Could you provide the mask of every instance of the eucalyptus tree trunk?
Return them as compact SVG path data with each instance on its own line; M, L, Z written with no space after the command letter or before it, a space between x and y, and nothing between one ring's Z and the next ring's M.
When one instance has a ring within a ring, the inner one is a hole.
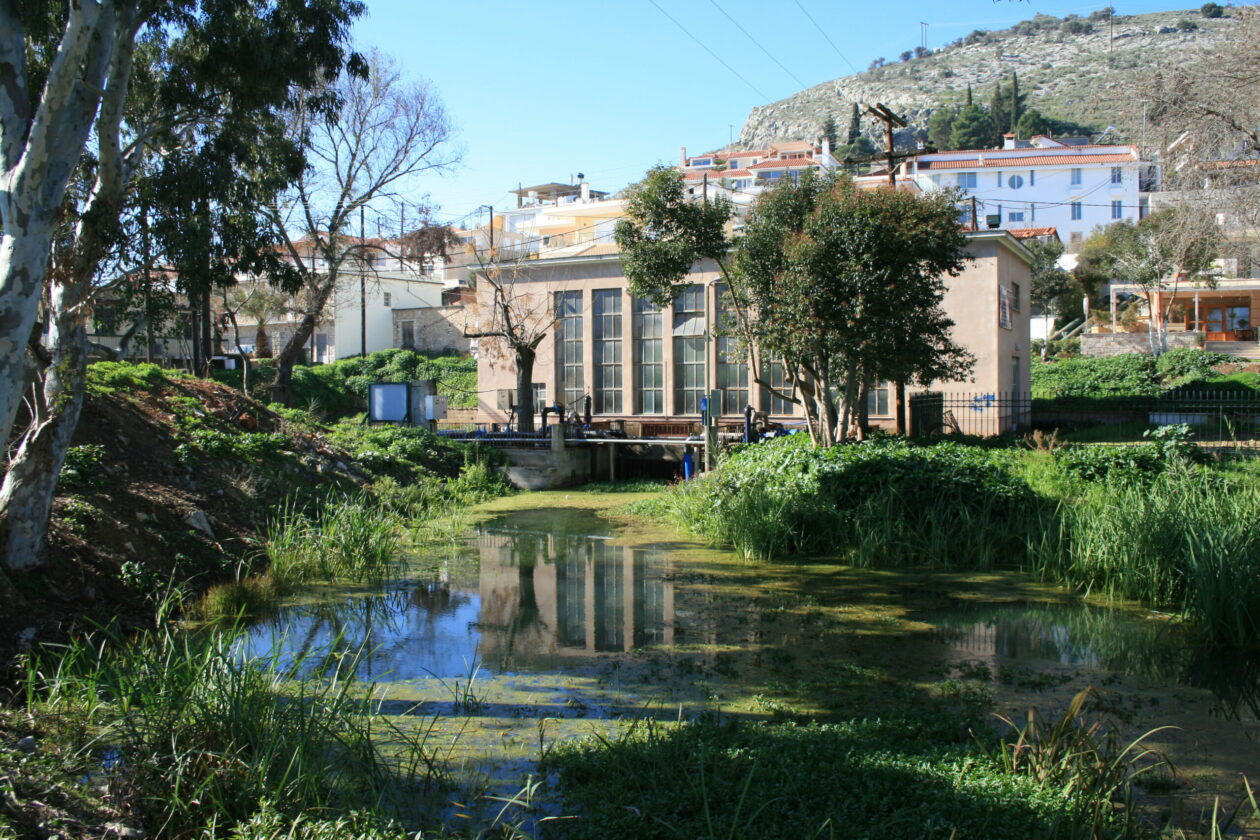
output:
M41 341L49 356L48 366L36 381L36 410L32 426L23 438L0 487L0 509L4 516L0 537L3 542L4 566L15 571L42 565L45 548L45 539L57 483L83 405L87 348L86 331L79 310L86 284L54 282L50 291L50 319Z
M8 441L25 387L25 348L34 328L56 222L67 185L91 131L103 93L124 88L131 69L129 61L116 61L118 47L125 51L133 41L141 19L135 3L122 0L83 0L69 4L67 23L39 95L32 95L27 74L27 34L13 2L0 2L0 77L5 81L0 86L0 222L6 234L0 242L0 441Z

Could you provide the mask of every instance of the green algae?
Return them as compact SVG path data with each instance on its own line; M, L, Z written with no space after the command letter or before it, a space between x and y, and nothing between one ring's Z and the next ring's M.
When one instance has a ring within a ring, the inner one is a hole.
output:
M820 560L787 564L751 564L627 512L626 506L653 494L553 491L501 498L466 512L445 540L416 540L404 579L389 587L325 587L310 591L254 634L260 647L301 636L307 654L322 640L335 648L327 663L360 649L383 731L423 733L434 760L449 768L458 786L449 799L463 807L477 794L511 795L556 745L591 736L612 739L639 720L784 720L804 723L951 711L970 719L988 719L992 712L1018 717L1029 707L1061 704L1086 685L1100 689L1099 710L1128 733L1174 723L1156 741L1195 782L1173 793L1182 809L1236 794L1240 775L1260 776L1260 761L1255 754L1257 669L1247 663L1198 648L1180 624L1132 605L1102 605L1016 574L861 570ZM454 629L443 636L444 615Z

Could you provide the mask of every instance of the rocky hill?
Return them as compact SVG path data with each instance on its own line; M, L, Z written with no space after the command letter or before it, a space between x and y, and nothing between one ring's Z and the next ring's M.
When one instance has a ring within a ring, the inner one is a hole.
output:
M844 131L854 102L883 102L908 119L910 128L898 135L903 143L925 128L933 106L961 102L970 84L976 103L987 103L995 83L1018 72L1021 92L1028 93L1027 106L1041 111L1045 116L1085 124L1099 132L1110 125L1140 127L1142 107L1127 92L1127 86L1140 71L1177 60L1189 51L1218 40L1237 22L1229 8L1221 18L1207 18L1197 10L1108 17L1104 11L1084 18L1038 15L1004 31L977 31L929 55L900 62L894 57L885 65L814 86L782 100L752 110L739 136L739 148L761 148L771 141L820 137L822 124L830 114ZM876 140L877 126L870 124L864 130Z

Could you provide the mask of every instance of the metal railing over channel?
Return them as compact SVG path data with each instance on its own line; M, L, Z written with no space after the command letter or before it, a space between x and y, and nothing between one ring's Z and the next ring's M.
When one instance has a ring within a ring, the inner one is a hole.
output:
M1260 393L1247 390L1175 390L1150 397L1050 397L1023 392L955 393L927 392L909 397L910 430L913 435L962 434L988 437L1026 434L1034 430L1058 431L1061 439L1074 442L1120 443L1145 441L1144 433L1162 426L1184 424L1190 427L1195 441L1224 447L1260 447Z

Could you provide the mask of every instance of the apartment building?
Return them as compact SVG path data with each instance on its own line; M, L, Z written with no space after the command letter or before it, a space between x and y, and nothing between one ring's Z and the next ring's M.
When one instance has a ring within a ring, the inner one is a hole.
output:
M751 196L785 178L796 180L803 171L811 170L820 172L836 168L840 163L832 153L828 141L824 138L816 143L812 141L788 141L772 144L764 149L739 151L713 152L689 157L684 146L680 151L679 168L690 188L709 186Z
M1084 239L1097 227L1120 221L1136 221L1146 215L1148 201L1142 193L1152 185L1154 168L1142 160L1136 146L1077 143L1037 136L1025 143L1008 134L1003 149L944 151L919 155L910 166L910 175L924 191L953 187L961 189L966 199L974 199L979 228L1056 228L1070 253L1077 251Z

